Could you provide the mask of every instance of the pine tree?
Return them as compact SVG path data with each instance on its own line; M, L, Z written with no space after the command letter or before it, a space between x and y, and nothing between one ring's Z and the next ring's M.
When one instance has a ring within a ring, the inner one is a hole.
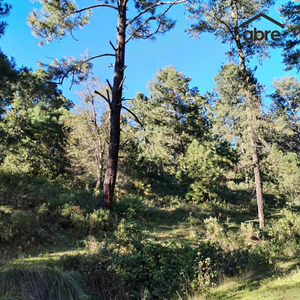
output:
M20 169L24 165L29 166L26 169L27 175L32 176L44 175L52 179L64 173L66 165L65 154L63 148L65 135L63 129L63 119L68 117L72 103L67 99L63 97L61 91L57 89L56 84L51 83L51 76L43 70L39 69L33 73L25 69L21 72L17 81L11 86L15 92L10 109L6 110L1 124L5 134L1 138L2 151L1 155L5 166L8 162L12 168ZM11 160L15 162L11 165Z
M270 96L272 100L269 116L274 124L274 122L280 123L280 131L278 130L276 135L273 138L273 143L276 143L280 150L284 151L285 153L290 152L295 152L300 156L300 148L299 144L300 138L300 118L299 114L300 110L300 83L298 82L296 77L291 77L290 75L286 75L286 76L278 80L274 80L272 86L276 89Z
M176 172L179 165L178 160L184 156L188 147L194 138L201 141L210 139L209 128L209 122L205 110L205 99L201 96L196 88L190 88L189 85L191 78L187 77L182 73L178 71L173 67L169 66L158 70L154 78L148 82L149 98L141 94L137 94L132 104L132 110L138 117L144 126L144 130L140 130L139 137L143 142L141 146L146 159L156 164L160 174L163 174L164 170L172 173Z
M8 4L3 2L3 0L0 0L0 18L8 16L12 7ZM1 21L0 24L0 38L4 33L5 29L7 25L8 24L4 21Z
M279 10L281 12L281 16L286 18L286 28L282 36L282 41L281 45L283 48L283 53L284 59L283 61L286 66L286 70L290 70L295 67L298 72L300 69L300 43L299 39L300 27L300 0L294 0L282 5Z
M212 142L204 146L200 144L197 140L193 140L189 146L184 156L180 161L180 169L176 174L183 184L188 184L188 190L187 197L193 200L193 202L200 202L207 198L211 201L213 198L217 197L217 193L221 184L225 182L226 173L231 169L232 163L227 154L233 154L234 151L229 147L226 149L230 150L225 155L221 155L220 151L224 144L215 145L217 144Z
M200 2L199 7L190 6L190 10L192 17L197 19L199 23L192 25L189 30L190 34L196 36L203 32L211 32L217 37L221 38L222 43L230 43L230 50L227 54L230 59L238 59L240 72L241 86L243 93L246 115L246 119L248 123L248 135L252 153L252 161L253 165L256 189L256 193L258 208L258 212L260 223L260 229L264 228L263 196L258 151L258 137L254 127L257 120L257 116L255 112L259 107L260 103L259 96L256 92L257 88L253 73L247 65L250 59L256 54L263 56L267 56L266 48L268 45L266 41L242 41L242 30L240 26L243 22L257 14L265 12L274 1L262 0L258 1L234 0L227 0L223 1L217 0L208 1ZM243 28L247 29L248 25Z
M134 2L134 7L129 4L128 0L110 1L103 3L96 1L94 5L90 5L79 9L74 1L68 0L56 1L58 0L38 0L42 5L42 9L39 13L32 11L28 19L34 34L41 38L41 43L46 43L56 39L60 39L68 34L72 34L72 31L87 24L93 10L99 8L105 8L114 10L117 14L116 46L110 41L114 53L107 53L94 56L86 56L78 60L72 58L64 60L60 63L56 61L51 69L61 81L71 74L75 82L76 81L85 79L92 66L90 61L96 58L107 56L114 57L114 76L113 85L107 80L111 93L111 98L107 95L101 95L109 104L110 110L110 132L109 151L105 176L101 207L111 210L117 173L120 142L120 115L123 101L122 94L123 90L125 63L125 52L126 44L132 39L144 39L153 38L156 33L164 33L174 27L175 22L167 18L166 14L173 5L184 2L186 0L178 0L167 2L163 2L154 0L148 1L139 0ZM155 21L157 25L153 30L151 26Z

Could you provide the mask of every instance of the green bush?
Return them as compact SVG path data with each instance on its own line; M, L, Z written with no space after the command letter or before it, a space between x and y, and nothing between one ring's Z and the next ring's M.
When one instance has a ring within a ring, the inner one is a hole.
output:
M300 214L292 212L288 210L282 210L282 217L277 220L266 226L265 233L269 242L272 253L273 251L273 256L280 254L286 256L295 257L300 254Z
M146 204L144 203L143 199L137 196L131 196L129 197L123 198L116 202L115 205L114 210L115 214L119 215L127 219L136 220L145 218L147 214L147 210L148 208Z
M264 265L265 266L269 264L269 252L260 247L252 248L249 246L241 248L230 250L223 247L217 242L213 243L209 242L205 243L201 242L198 247L198 252L195 267L195 278L192 282L191 285L194 291L200 293L206 292L211 287L215 285L218 280L224 276L228 277L241 274L244 270L256 268L260 265Z
M109 219L110 214L108 210L98 209L99 210L94 210L93 212L89 214L89 232L93 234L93 233L97 233L98 231L107 229L108 225Z
M75 230L79 236L83 236L87 234L95 234L102 230L107 229L109 221L109 216L110 214L108 210L103 210L101 209L95 210L91 213L86 213L85 209L82 209L78 206L74 206L69 204L65 204L64 206L59 209L59 213L64 220L67 224L69 226Z

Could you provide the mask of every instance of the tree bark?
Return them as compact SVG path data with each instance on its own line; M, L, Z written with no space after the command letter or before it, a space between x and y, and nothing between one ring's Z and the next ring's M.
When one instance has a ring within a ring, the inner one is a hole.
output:
M249 191L249 174L247 169L245 167L245 180L246 190Z
M103 191L100 203L101 208L111 210L116 180L118 164L119 147L120 139L120 117L122 97L122 88L124 76L125 56L125 44L126 22L126 0L118 0L118 16L117 33L115 57L114 78L112 90L112 98L110 108L110 135L109 150L103 188Z
M264 210L263 197L263 193L261 179L260 171L260 167L259 160L256 148L256 145L252 145L254 146L252 148L253 152L252 158L253 156L254 173L256 189L256 194L258 210L259 224L261 230L265 229L264 228L264 213L263 208Z

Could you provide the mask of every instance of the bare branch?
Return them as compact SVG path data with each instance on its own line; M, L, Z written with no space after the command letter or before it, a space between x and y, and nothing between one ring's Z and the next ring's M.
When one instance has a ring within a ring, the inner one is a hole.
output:
M123 71L128 67L124 65L125 66L121 68L121 71Z
M141 123L136 115L129 109L123 106L120 107L124 109L134 116L135 119L138 124L139 122L139 124L145 131L145 126Z
M113 45L111 41L109 41L110 44L114 51L116 51L116 49L114 45Z
M93 56L88 59L85 61L84 62L84 63L96 58L98 58L106 56L111 56L115 57L115 54L103 54L99 55Z
M111 102L108 100L110 99L108 99L101 93L96 90L94 91L97 95L101 96L104 100L106 100L109 105L109 106L111 110Z
M108 89L106 89L107 97L110 102L110 98Z
M106 79L106 81L108 84L112 92L112 90L113 90L111 85L108 79Z
M80 9L75 11L75 13L80 13L80 12L95 8L100 7L105 7L114 8L112 9L118 10L118 8L112 5L106 4L98 4L94 5Z
M122 83L123 84L126 78L126 76L125 76L120 83L118 89L119 91L122 87Z

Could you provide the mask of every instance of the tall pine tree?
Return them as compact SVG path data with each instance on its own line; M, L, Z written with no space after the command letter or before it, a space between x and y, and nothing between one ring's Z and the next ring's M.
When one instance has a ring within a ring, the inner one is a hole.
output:
M274 4L274 1L266 0L221 0L211 0L200 2L199 6L190 6L190 10L192 17L197 19L198 22L189 29L191 35L197 36L201 33L206 32L212 33L217 37L221 38L222 43L230 43L230 50L227 54L229 58L234 60L238 59L239 63L241 87L243 94L247 122L248 140L251 147L252 157L252 164L254 172L260 227L262 230L264 227L263 196L259 157L258 152L258 138L255 126L257 120L257 116L255 112L259 108L260 102L253 73L247 65L251 58L256 54L263 56L267 55L266 49L268 45L266 41L244 41L242 38L242 30L247 29L249 25L241 28L240 25L252 17L260 13L265 13L270 5Z
M167 18L166 14L173 5L187 1L185 0L176 0L167 2L152 0L148 1L136 0L132 6L128 0L108 1L101 3L95 1L93 5L78 8L75 1L67 0L38 0L42 4L42 8L39 13L34 11L30 14L28 20L33 30L33 33L39 37L43 43L62 38L68 34L72 34L72 31L87 24L93 10L100 8L110 9L116 12L117 27L116 30L116 43L115 45L110 41L113 50L112 53L99 54L92 57L88 56L78 60L71 59L67 59L60 62L55 62L52 69L59 79L62 80L70 74L75 79L82 80L91 68L91 60L105 56L109 56L114 57L114 78L112 84L107 80L110 90L112 96L100 94L109 103L110 111L110 133L109 150L105 175L103 193L101 201L101 207L111 210L117 173L120 142L120 116L123 98L122 97L124 80L125 60L125 49L128 42L133 39L146 39L151 38L158 33L164 33L174 27L175 22ZM156 23L153 28L152 23Z

